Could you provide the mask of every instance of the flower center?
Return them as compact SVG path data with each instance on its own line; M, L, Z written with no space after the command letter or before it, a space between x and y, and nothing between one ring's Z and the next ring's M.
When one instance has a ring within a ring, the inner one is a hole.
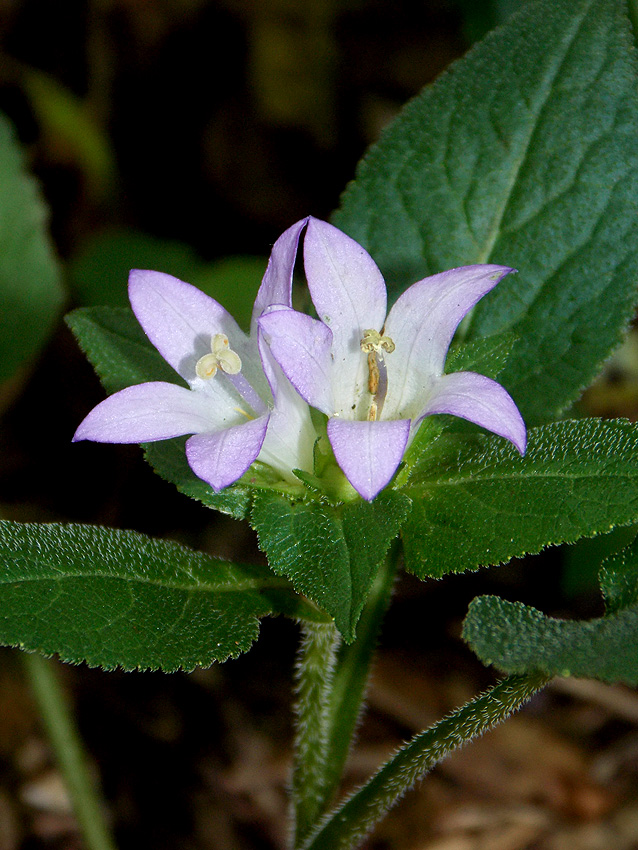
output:
M368 390L372 396L371 402L367 417L367 421L375 421L380 417L387 392L387 374L384 357L384 353L392 353L395 349L395 343L390 337L373 329L365 329L360 344L362 352L367 354L368 368Z
M241 370L242 364L239 355L229 347L229 341L227 335L220 333L212 335L211 342L211 353L203 356L196 362L196 373L198 377L207 380L213 378L217 372L218 368L228 375L237 375Z

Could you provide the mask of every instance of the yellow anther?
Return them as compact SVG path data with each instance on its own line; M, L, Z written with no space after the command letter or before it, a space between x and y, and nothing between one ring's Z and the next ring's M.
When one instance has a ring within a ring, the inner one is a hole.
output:
M391 354L395 349L395 343L390 337L373 329L365 329L363 337L360 342L361 350L365 353L369 354L373 352L381 353L381 350Z
M211 339L211 353L205 355L198 360L196 366L196 373L198 377L206 380L214 377L219 367L225 373L231 375L238 374L241 370L242 364L239 355L230 348L228 338L225 334L217 333Z

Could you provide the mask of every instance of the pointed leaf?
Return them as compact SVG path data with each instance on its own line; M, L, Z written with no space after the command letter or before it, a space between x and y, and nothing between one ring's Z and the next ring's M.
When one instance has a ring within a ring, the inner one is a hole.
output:
M634 212L638 188L638 91L632 34L623 0L540 0L528 3L410 103L363 160L334 221L372 254L392 286L401 288L429 274L465 264L488 261L517 267L520 274L505 279L477 308L469 332L472 339L512 329L520 339L501 378L529 425L556 417L594 377L600 365L617 344L633 313L638 275L638 221Z
M633 523L638 517L638 426L623 420L591 420L567 421L530 430L527 454L522 459L512 447L497 438L480 436L474 440L443 434L429 444L420 442L420 454L413 460L412 476L405 491L413 498L413 510L403 529L407 568L420 576L436 576L499 563L524 554L537 552L545 547L608 531L612 526Z
M274 493L263 493L256 496L252 514L252 524L258 535L260 547L266 552L271 569L278 575L288 576L297 592L304 594L333 617L338 628L348 642L354 639L356 625L377 570L409 509L409 499L399 492L382 493L372 504L359 500L337 508L317 502L292 503L284 497Z

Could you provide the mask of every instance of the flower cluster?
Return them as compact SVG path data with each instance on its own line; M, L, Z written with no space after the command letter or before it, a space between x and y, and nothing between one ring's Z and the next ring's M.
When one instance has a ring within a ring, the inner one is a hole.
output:
M470 309L513 269L495 265L473 265L430 276L410 286L387 313L386 283L372 258L358 243L328 223L310 217L293 225L276 242L254 306L249 337L218 303L195 288L168 275L149 271L132 271L129 283L131 305L148 338L189 387L155 381L122 390L98 405L78 427L74 440L138 443L191 434L186 444L187 459L193 471L217 491L237 481L256 460L266 463L288 481L294 481L294 469L312 472L315 434L309 406L328 416L327 433L335 459L349 482L364 499L371 500L391 481L423 418L441 412L467 419L511 441L521 454L526 450L526 428L514 401L499 383L473 372L444 373L446 355L457 326ZM291 302L292 280L299 241L304 228L304 268L317 319L293 310Z

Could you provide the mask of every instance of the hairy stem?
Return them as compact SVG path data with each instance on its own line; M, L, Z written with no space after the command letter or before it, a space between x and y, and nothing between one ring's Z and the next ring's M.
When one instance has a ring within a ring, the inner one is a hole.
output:
M547 676L539 674L520 676L510 676L469 702L414 738L397 752L370 780L316 827L303 845L304 850L353 850L358 847L375 825L400 798L437 763L452 751L485 732L508 717L549 681Z
M115 850L116 846L106 823L95 781L89 770L84 750L65 694L59 681L54 662L34 653L24 653L25 668L59 766L72 801L73 808L81 830L87 850Z
M292 799L294 810L294 827L293 846L298 848L321 813L324 798L323 788L328 748L327 721L330 694L339 639L339 635L334 624L318 624L305 622L302 627L302 638L296 668L296 689L297 693L295 751L292 784Z

